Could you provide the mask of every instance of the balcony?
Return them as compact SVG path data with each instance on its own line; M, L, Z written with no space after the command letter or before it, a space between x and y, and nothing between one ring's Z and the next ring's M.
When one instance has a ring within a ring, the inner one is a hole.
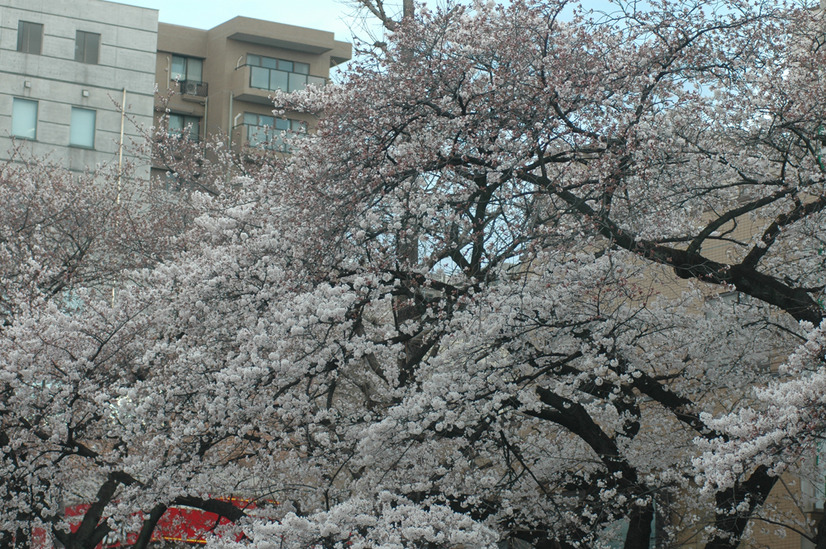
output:
M323 86L327 83L325 78L297 72L291 72L278 69L267 68L258 66L250 66L249 87L269 91L274 91L279 90L287 92L299 91L304 89L309 85Z
M179 82L179 89L182 96L186 96L204 98L208 96L208 87L207 83L193 80L183 80Z
M241 129L241 141L244 146L254 149L269 150L284 153L291 153L290 141L307 135L307 123L300 120L276 117L253 113L244 113L243 123L239 125Z
M325 78L302 73L246 65L242 65L233 74L230 81L230 89L234 90L235 100L270 106L272 105L271 96L274 91L279 90L290 92L304 89L308 84L323 85L327 82Z

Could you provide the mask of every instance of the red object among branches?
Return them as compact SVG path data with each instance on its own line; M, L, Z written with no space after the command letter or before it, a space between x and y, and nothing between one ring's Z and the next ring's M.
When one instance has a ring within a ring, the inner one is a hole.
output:
M195 544L205 544L207 536L214 533L218 527L231 524L229 520L221 518L218 514L191 507L179 506L174 506L167 509L159 521L153 533L151 541L171 541ZM90 506L89 503L71 506L66 508L65 515L70 523L71 532L75 532ZM260 508L253 500L231 497L218 499L230 502L236 507L248 512ZM117 542L101 544L97 547L121 547L124 541L129 547L137 541L138 532L128 533L126 539ZM34 545L40 547L51 547L45 532L39 532L36 538L40 541ZM236 540L242 539L244 534L237 534ZM78 518L73 522L73 516Z

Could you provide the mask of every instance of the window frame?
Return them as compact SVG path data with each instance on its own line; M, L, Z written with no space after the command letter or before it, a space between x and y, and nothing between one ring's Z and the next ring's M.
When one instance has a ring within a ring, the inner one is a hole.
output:
M96 126L96 110L83 107L73 107L71 111L70 126L70 131L69 146L74 147L93 150L95 148ZM88 119L81 122L81 116L87 116L91 113L91 134L82 134L83 139L76 140L76 136L80 134L80 125L85 123L88 129Z
M41 23L19 20L18 23L17 50L18 52L38 55L42 54L43 35L44 25ZM33 35L32 31L37 29L37 48L31 48Z
M203 70L204 60L201 58L176 54L171 54L170 65L170 80L173 81L184 82L189 81L203 83ZM181 60L183 64L183 71L175 71L174 68L176 59ZM198 70L197 69L198 79L194 78L194 71L192 66L193 62L197 62ZM176 78L179 74L181 78Z
M200 142L200 129L201 117L173 112L167 115L167 135L173 138L182 139L186 138L191 142L196 143ZM180 119L180 127L172 128L172 123L173 117Z
M249 88L261 89L272 91L280 90L286 92L299 91L305 89L307 85L323 85L327 82L325 78L316 76L310 74L310 64L305 62L293 61L277 58L273 58L257 54L247 53L246 58L246 65L250 67L249 82ZM267 83L265 88L262 81L266 79Z
M39 101L26 98L13 97L11 134L14 138L35 141L37 140L37 128L39 105ZM33 119L20 124L20 115L30 116L33 114ZM33 112L25 112L21 109L33 107ZM21 133L20 126L31 126Z
M270 115L252 112L245 112L243 116L243 123L246 127L246 146L285 153L291 153L290 145L284 141L283 136L300 136L307 133L307 123L301 120L277 117Z
M101 40L101 34L78 29L76 30L75 51L75 61L87 64L99 64ZM91 38L94 38L94 56L93 60L90 52Z

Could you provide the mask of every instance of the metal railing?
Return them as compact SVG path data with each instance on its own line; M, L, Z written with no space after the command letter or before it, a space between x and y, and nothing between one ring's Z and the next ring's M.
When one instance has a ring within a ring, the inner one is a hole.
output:
M307 85L315 85L322 86L326 84L327 79L325 78L302 73L284 71L277 69L272 69L258 66L248 65L250 68L249 84L251 88L263 89L270 91L281 90L287 92L299 91L305 89Z
M179 81L180 92L184 95L190 95L200 97L206 97L208 93L208 87L207 83L198 81L188 80Z

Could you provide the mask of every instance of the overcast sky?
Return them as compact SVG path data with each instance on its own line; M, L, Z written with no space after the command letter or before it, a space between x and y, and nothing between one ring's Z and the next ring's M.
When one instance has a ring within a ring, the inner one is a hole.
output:
M349 28L355 22L353 17L355 10L344 0L221 0L115 0L120 3L151 8L159 10L159 21L203 29L211 28L236 16L244 16L334 32L337 40L351 41L351 34Z

